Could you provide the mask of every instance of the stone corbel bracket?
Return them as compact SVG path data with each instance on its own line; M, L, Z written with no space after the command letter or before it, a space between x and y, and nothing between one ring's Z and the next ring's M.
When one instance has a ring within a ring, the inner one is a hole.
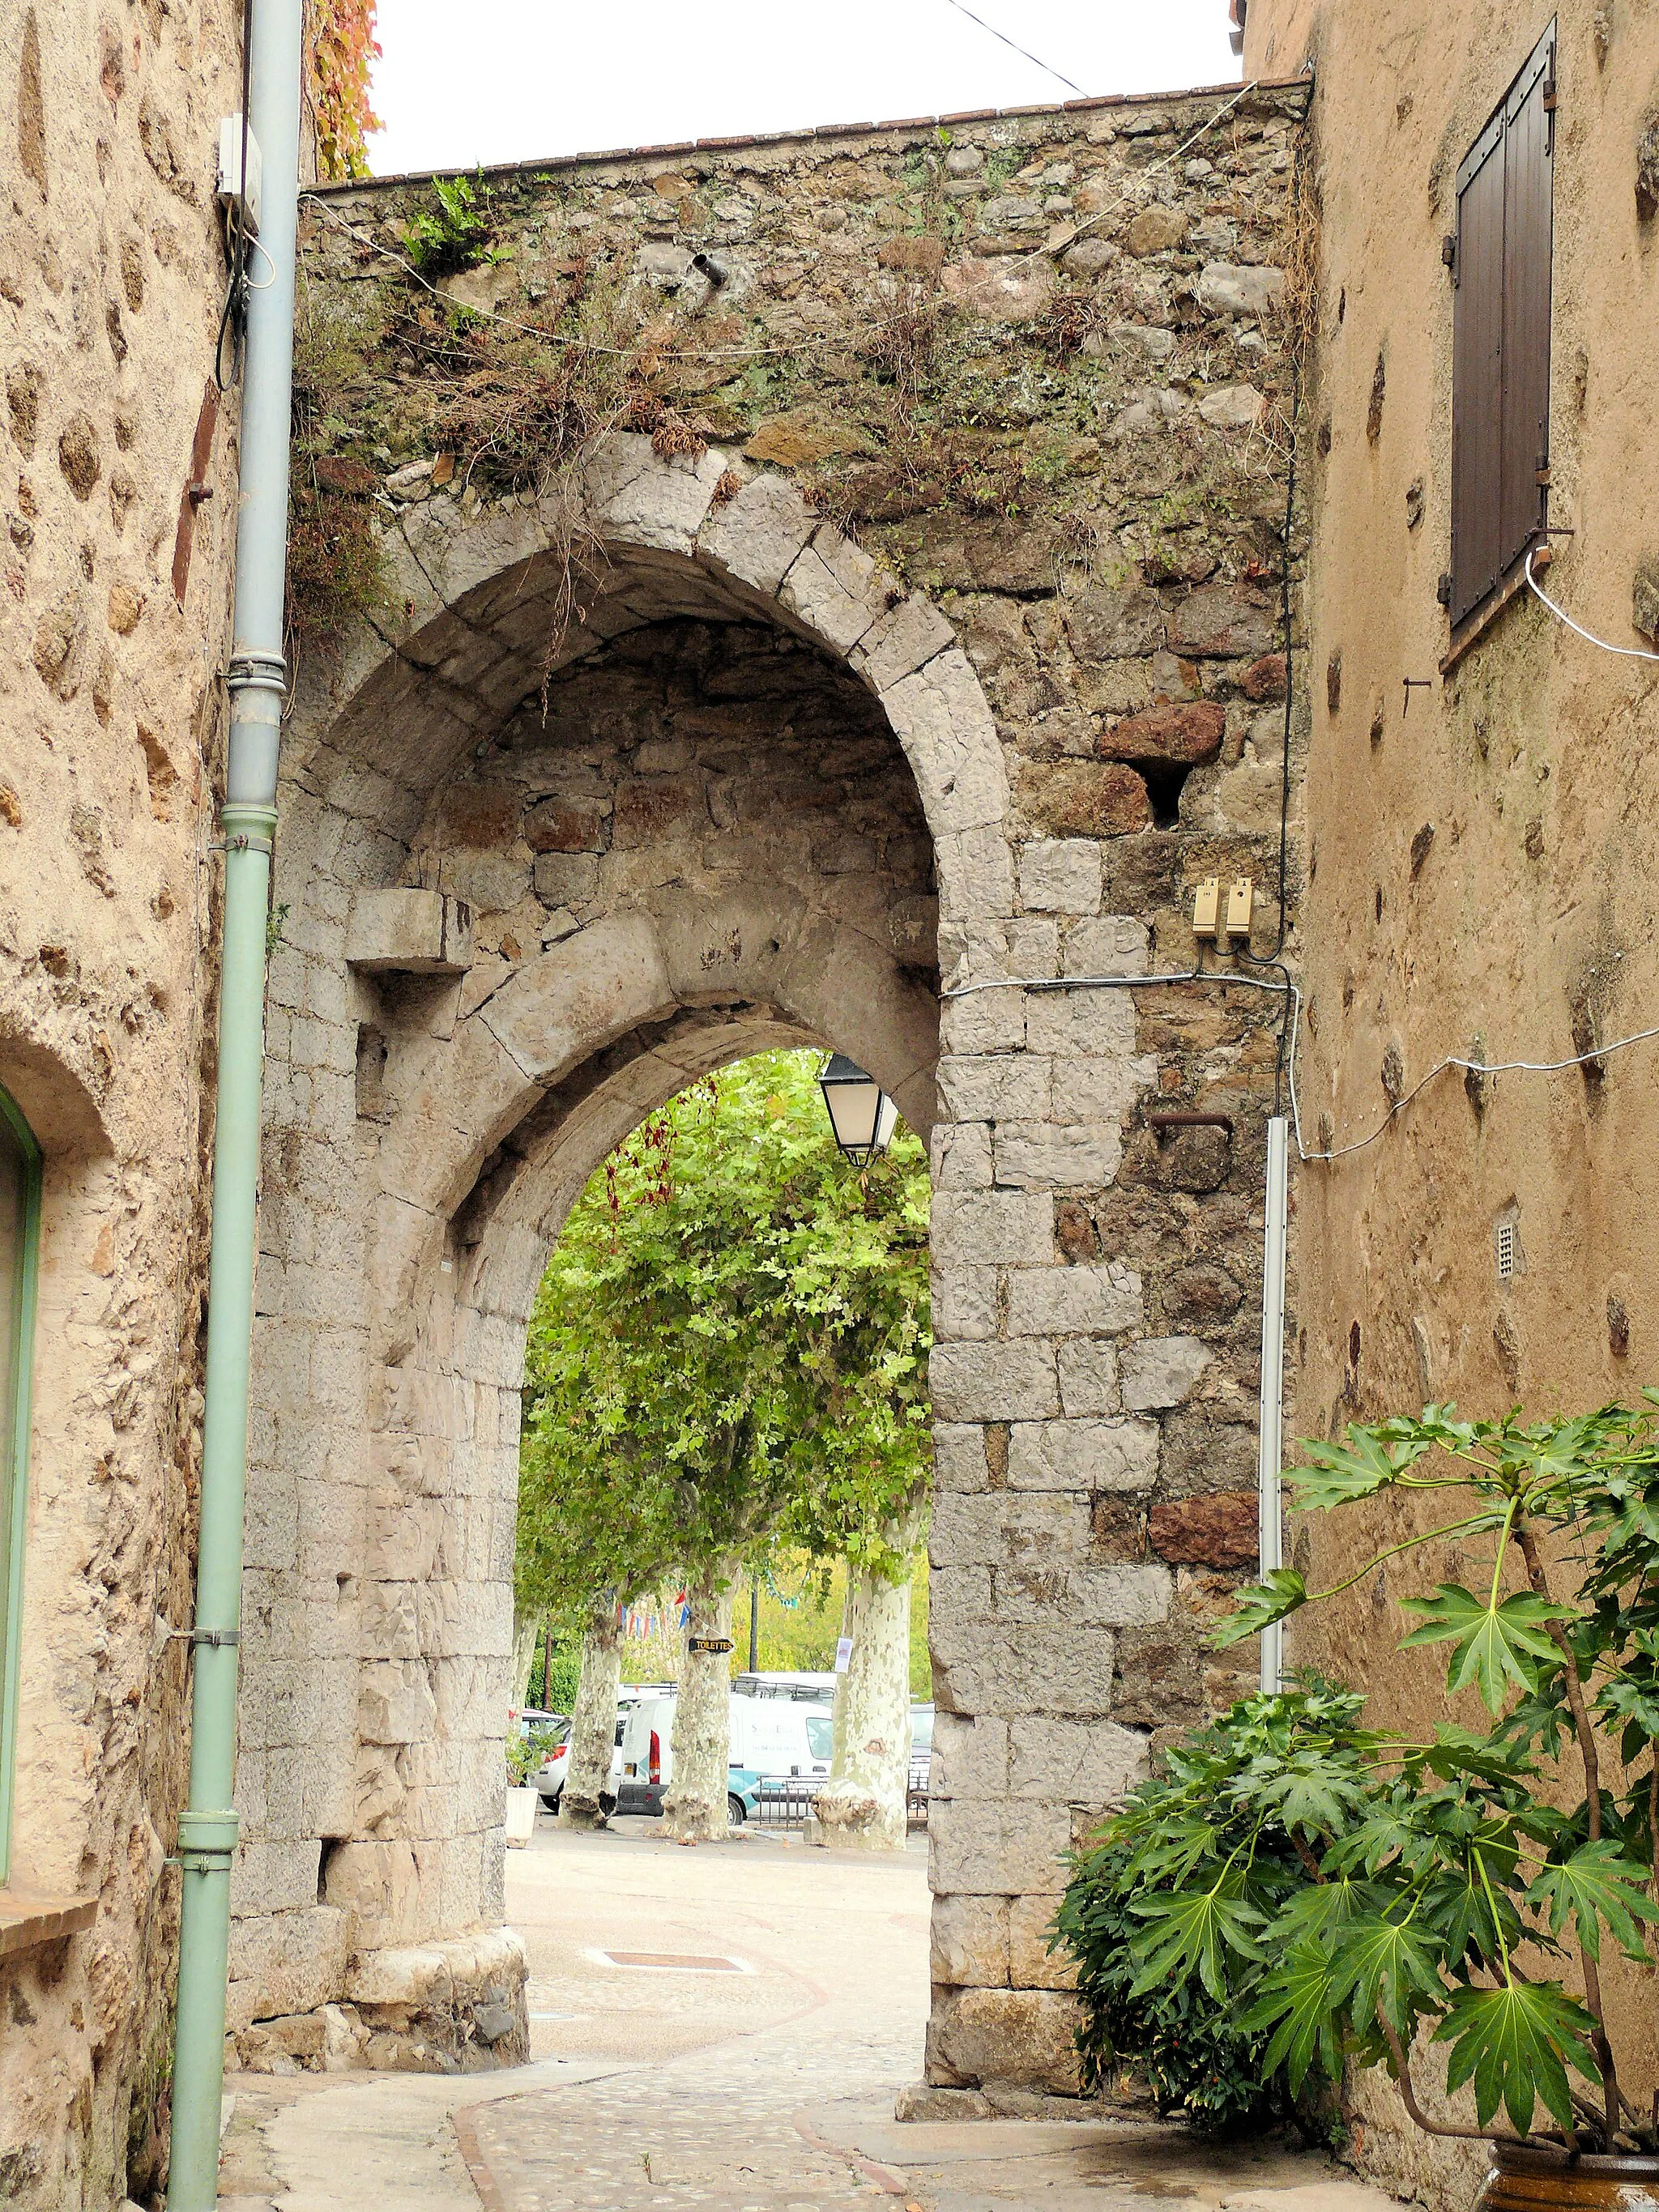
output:
M358 891L353 898L346 939L345 961L350 968L368 975L397 973L453 976L466 973L473 960L471 910L466 903L439 891L404 887Z

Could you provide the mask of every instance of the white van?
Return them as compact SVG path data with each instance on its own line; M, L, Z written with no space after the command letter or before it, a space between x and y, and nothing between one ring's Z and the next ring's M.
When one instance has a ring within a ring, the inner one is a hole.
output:
M763 1784L794 1780L810 1788L829 1778L832 1747L832 1720L829 1705L809 1706L788 1698L755 1698L733 1692L729 1700L729 1764L732 1771L761 1778ZM672 1695L641 1702L623 1718L620 1770L617 1783L618 1811L657 1814L672 1772L672 1740L676 1699Z
M601 1810L614 1809L622 1771L623 1732L627 1717L638 1705L672 1694L672 1684L623 1685L617 1696L617 1715L608 1791L600 1793ZM534 1781L545 1808L556 1815L558 1811L568 1768L571 1722L559 1716L548 1718L562 1720L556 1740Z

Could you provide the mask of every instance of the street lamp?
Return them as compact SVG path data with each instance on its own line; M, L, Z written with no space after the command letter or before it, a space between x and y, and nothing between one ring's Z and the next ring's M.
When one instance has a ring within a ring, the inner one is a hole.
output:
M871 1077L842 1053L832 1054L818 1074L831 1128L841 1150L855 1165L862 1167L890 1144L897 1119L897 1108Z

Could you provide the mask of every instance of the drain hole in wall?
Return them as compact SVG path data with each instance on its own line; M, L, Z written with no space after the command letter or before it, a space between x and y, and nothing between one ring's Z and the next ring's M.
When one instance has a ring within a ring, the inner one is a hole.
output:
M1139 767L1152 808L1154 826L1161 830L1175 829L1179 824L1179 803L1182 788L1190 772L1191 763L1144 763Z
M327 1881L332 1862L338 1852L343 1850L347 1839L340 1838L322 1838L320 1843L317 1891L317 1901L319 1905L327 1904Z

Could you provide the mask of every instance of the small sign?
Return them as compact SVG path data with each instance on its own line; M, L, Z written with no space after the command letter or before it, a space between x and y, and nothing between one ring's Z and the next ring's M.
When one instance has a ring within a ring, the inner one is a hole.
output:
M846 1674L849 1670L853 1645L853 1638L842 1635L837 1641L834 1668L836 1674Z
M692 1654L722 1655L730 1653L733 1648L732 1639L714 1637L692 1635L688 1639L688 1649Z

